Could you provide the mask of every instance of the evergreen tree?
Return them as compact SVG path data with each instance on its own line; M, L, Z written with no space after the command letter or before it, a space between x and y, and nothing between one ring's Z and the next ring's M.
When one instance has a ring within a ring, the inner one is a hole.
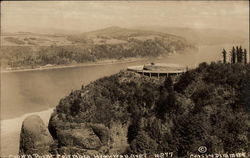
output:
M239 51L239 47L237 45L236 47L236 53L240 52Z
M245 48L243 53L244 55L244 63L247 64L247 52Z
M236 52L235 47L233 47L231 53L231 62L232 64L236 63Z
M227 53L224 48L222 52L223 58L223 62L225 65L226 61Z
M240 47L236 46L236 54L235 52L236 58L235 56L236 60L235 62L236 64L239 60L238 61L239 53L239 48Z
M168 75L165 79L164 84L165 89L166 87L167 92L173 92L173 82L171 77L169 76Z
M242 63L243 61L243 51L241 46L239 47L237 46L236 50L237 54L236 52L237 59L237 63Z
M135 139L138 134L138 133L140 130L141 116L134 116L136 117L132 120L132 124L128 127L127 140L130 144L134 139Z
M161 98L162 98L158 105L157 111L159 118L162 118L160 119L165 120L165 114L169 112L169 113L174 110L174 109L176 98L173 85L172 79L169 75L168 78L167 76L164 82L164 87Z

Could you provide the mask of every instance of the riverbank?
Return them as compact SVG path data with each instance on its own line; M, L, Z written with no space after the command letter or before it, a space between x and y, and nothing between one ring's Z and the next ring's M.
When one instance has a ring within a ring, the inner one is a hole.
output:
M120 60L116 59L102 60L94 62L89 62L76 64L58 65L49 65L41 66L37 68L28 68L10 69L1 69L1 73L21 72L32 71L46 70L53 69L59 69L66 68L79 67L96 66L105 65L114 64L131 63L129 62L145 61L149 59L150 58L125 58L127 59L122 59ZM161 57L156 57L159 58L163 58Z

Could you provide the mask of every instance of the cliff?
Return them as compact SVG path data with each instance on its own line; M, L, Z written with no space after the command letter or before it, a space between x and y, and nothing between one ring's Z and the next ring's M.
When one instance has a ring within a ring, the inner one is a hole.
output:
M131 72L123 71L117 74L107 77L102 78L78 90L72 92L66 97L61 99L50 119L48 130L53 138L53 143L50 147L49 152L53 154L73 154L77 153L90 155L103 154L142 154L146 153L149 155L163 152L172 151L175 157L184 157L189 153L199 153L197 149L201 146L207 146L207 153L234 153L248 150L249 146L249 119L250 65L212 63L209 65L203 62L198 68L189 71L178 77L171 77L159 79L151 78ZM21 152L25 145L21 143ZM25 139L25 135L21 134L22 139Z

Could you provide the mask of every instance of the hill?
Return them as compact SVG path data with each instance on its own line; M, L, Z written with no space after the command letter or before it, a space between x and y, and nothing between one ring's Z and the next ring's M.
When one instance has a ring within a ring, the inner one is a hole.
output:
M111 44L126 43L130 42L134 40L142 41L153 40L162 40L165 42L176 42L178 41L184 43L189 43L183 37L155 31L151 31L145 30L147 31L136 29L130 29L113 26L114 27L110 27L94 31L83 33L79 35L75 35L69 36L69 40L76 43L86 43L87 41L91 41L91 39L94 44ZM113 42L113 41L117 41L118 42Z
M2 67L11 69L16 68L34 68L47 65L47 64L58 65L74 64L79 63L99 61L99 60L114 59L118 60L131 57L135 58L148 57L154 57L167 55L171 53L182 52L188 49L194 49L195 47L183 38L178 36L162 33L151 31L146 31L127 29L116 27L111 27L91 32L88 32L77 35L65 35L61 34L45 35L29 33L6 34L0 38L3 39L1 50L2 54L1 57Z
M60 33L54 34L43 34L28 32L19 32L15 33L2 33L1 38L1 45L4 46L27 46L31 47L38 46L43 46L60 45L68 45L73 44L68 40L67 39L68 34L58 34Z
M140 26L133 28L135 29L147 31L158 31L160 32L172 34L186 38L188 41L198 45L214 45L221 44L240 43L248 43L249 39L248 35L249 33L250 32L245 32L237 33L240 31L231 31L224 29L212 29L214 28L209 29L193 28L170 27L154 26L143 26L139 27Z
M213 63L209 64L203 63L197 68L189 71L180 76L163 78L161 80L140 75L136 73L124 71L111 76L102 78L78 90L72 92L66 97L61 99L50 119L49 126L49 130L55 142L49 150L50 153L69 154L77 153L90 155L101 154L149 154L148 158L152 154L172 151L175 157L189 157L190 154L201 154L196 150L201 146L206 146L207 150L206 154L247 152L249 148L250 114L249 96L250 88L250 65ZM21 147L25 147L24 143Z

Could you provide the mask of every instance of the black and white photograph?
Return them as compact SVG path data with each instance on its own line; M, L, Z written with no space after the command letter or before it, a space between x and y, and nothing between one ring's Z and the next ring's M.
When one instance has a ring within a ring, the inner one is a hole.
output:
M249 0L236 1L230 0L217 1L213 0L127 1L97 1L93 0L59 1L52 0L12 1L0 1L1 7L0 59L1 63L0 84L1 90L0 97L0 158L7 158L250 158L250 78L249 23Z

